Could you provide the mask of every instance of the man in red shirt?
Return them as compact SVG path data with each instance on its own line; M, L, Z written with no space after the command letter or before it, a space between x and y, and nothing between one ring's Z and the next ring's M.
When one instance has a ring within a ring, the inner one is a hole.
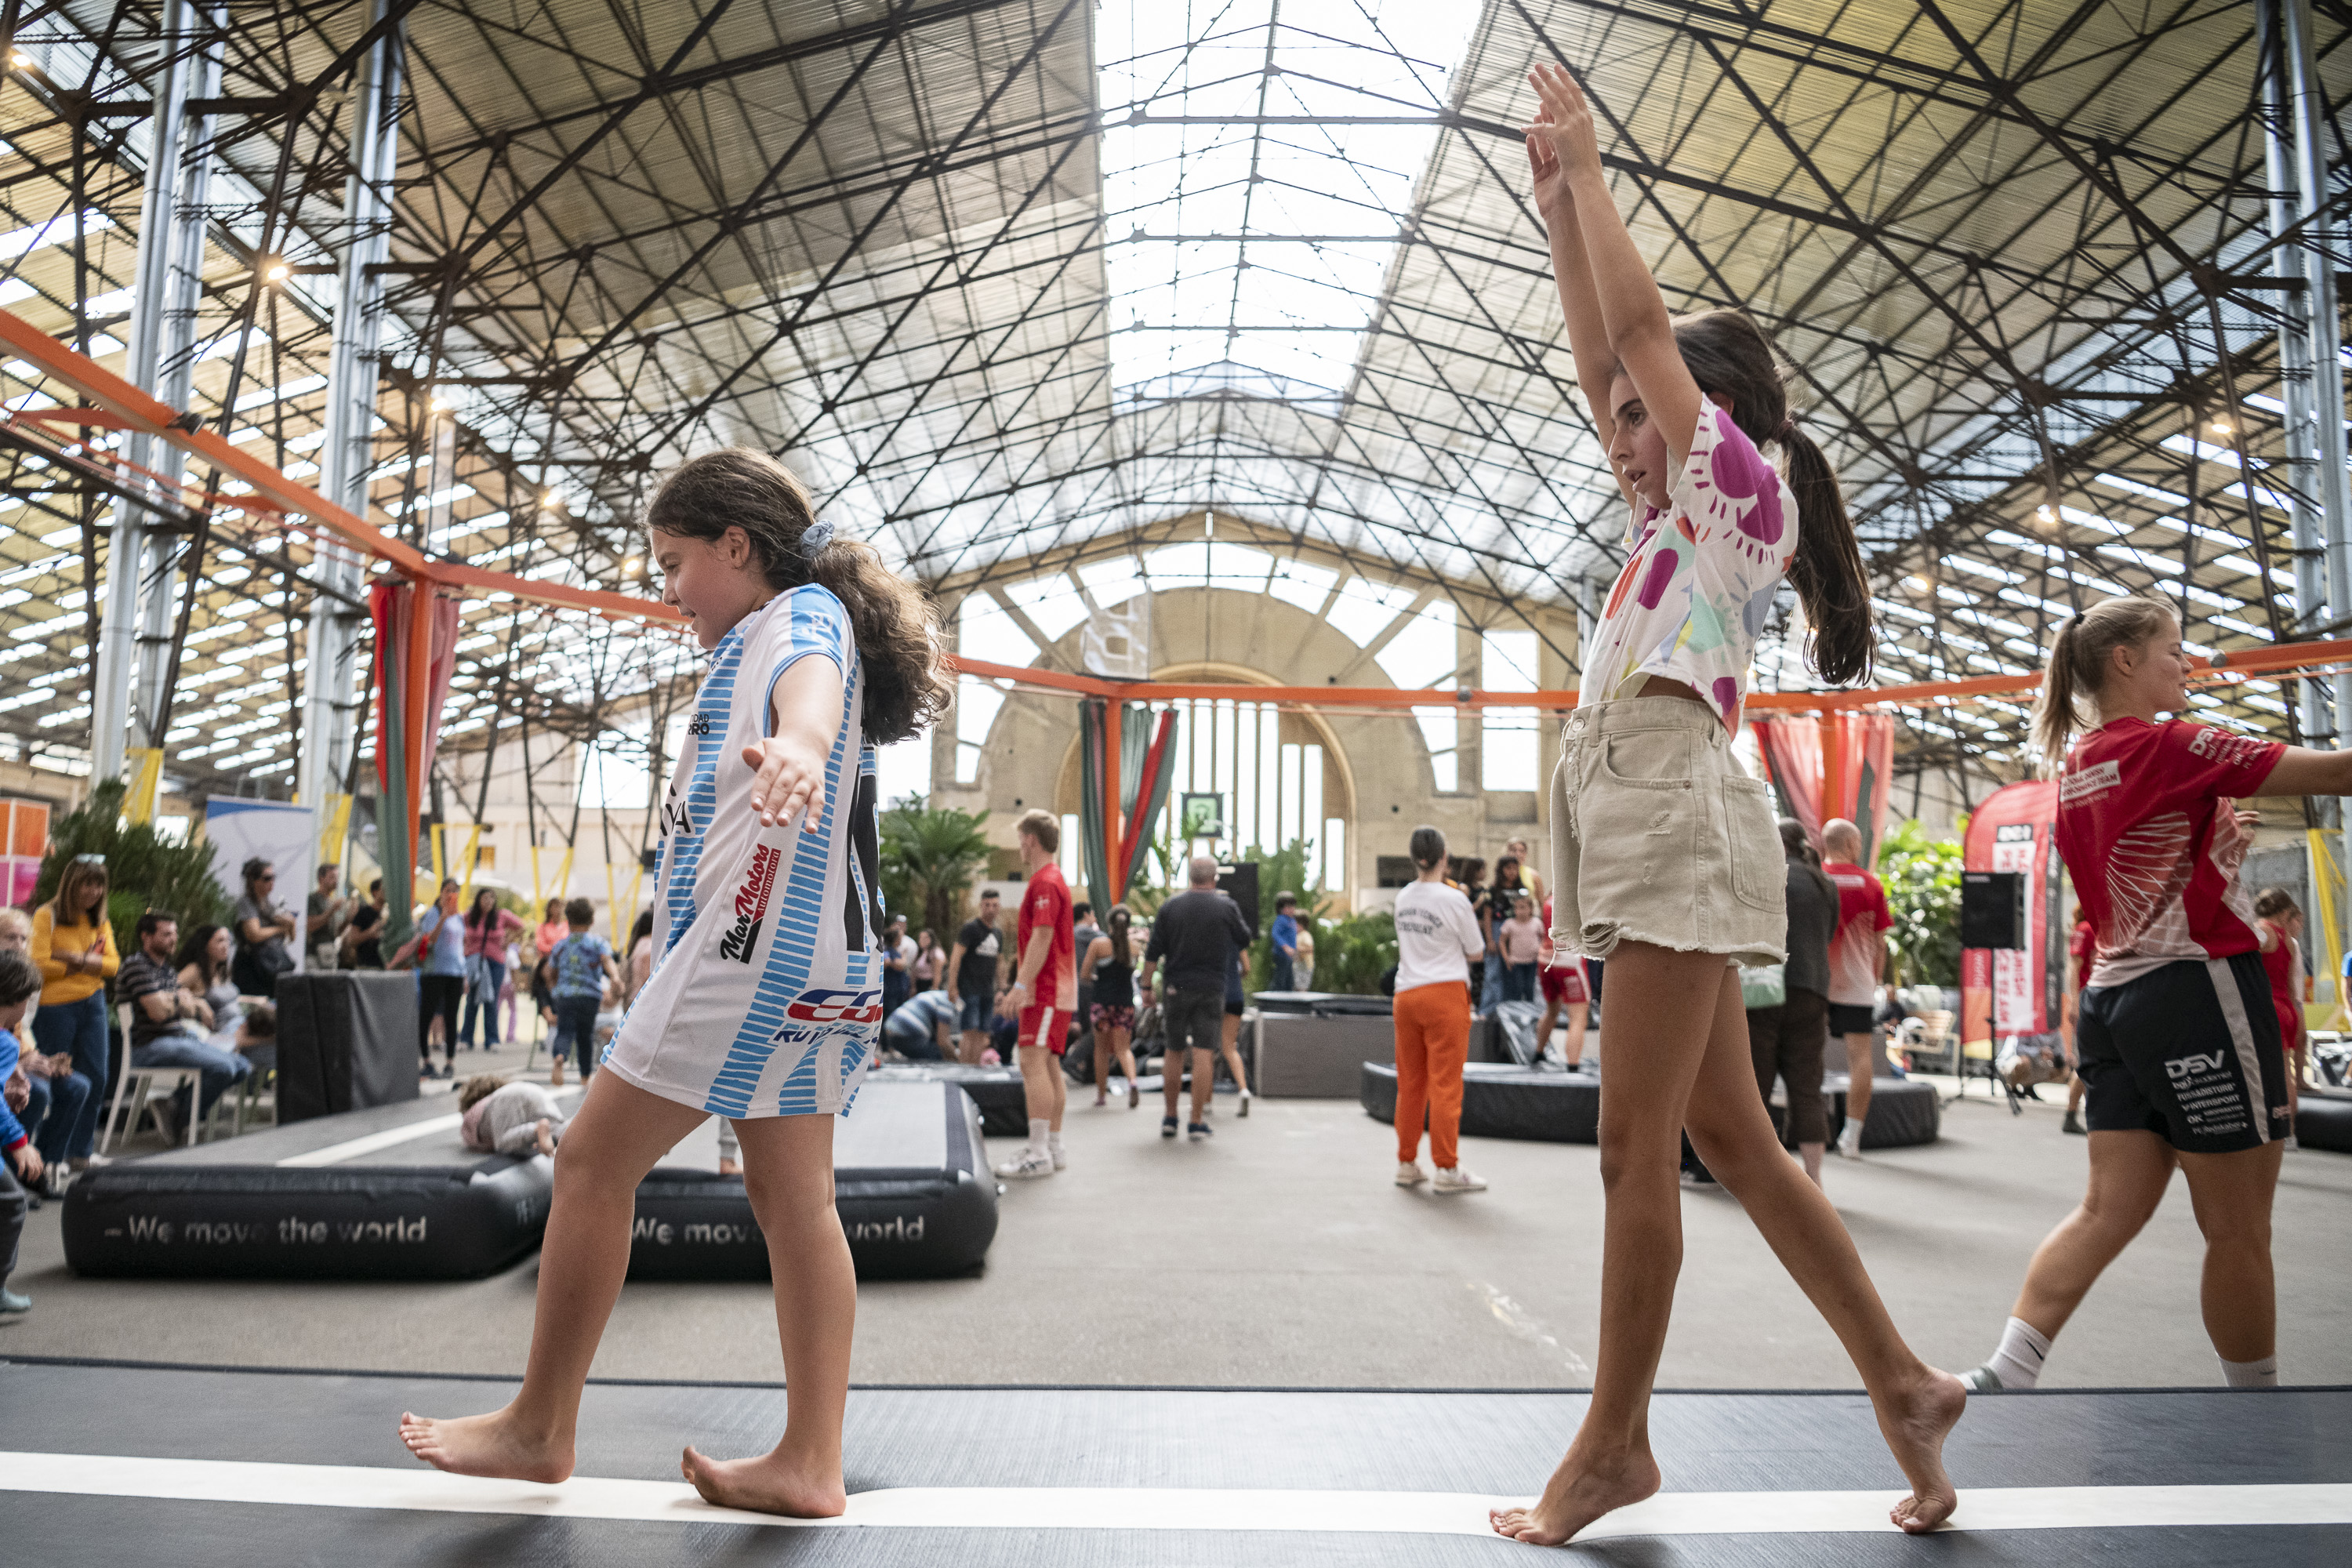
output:
M1885 961L1885 932L1893 924L1881 879L1859 864L1864 852L1861 832L1853 822L1838 817L1823 825L1824 870L1840 890L1840 921L1830 950L1829 1031L1844 1037L1849 1072L1844 1123L1835 1145L1839 1154L1857 1158L1861 1137L1871 1098L1875 1053L1874 1010Z
M1019 850L1027 874L1017 921L1018 965L1015 981L1001 1005L1001 1012L1019 1018L1017 1054L1028 1113L1030 1142L1017 1160L996 1167L997 1174L1013 1180L1048 1177L1066 1164L1060 1131L1067 1095L1061 1063L1076 994L1074 911L1070 891L1056 862L1061 826L1053 814L1037 808L1025 813L1017 825Z

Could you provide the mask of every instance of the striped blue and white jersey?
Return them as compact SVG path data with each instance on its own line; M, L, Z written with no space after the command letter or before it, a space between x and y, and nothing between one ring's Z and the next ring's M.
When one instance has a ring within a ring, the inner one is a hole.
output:
M844 1111L873 1053L882 1013L876 762L860 726L865 677L846 609L830 591L811 584L781 595L732 628L713 650L665 801L654 903L655 967L609 1045L604 1065L645 1090L733 1119ZM750 800L754 773L742 752L772 732L772 691L785 671L808 656L831 658L844 673L844 710L820 794L810 802L821 831L804 834L797 822L763 827Z

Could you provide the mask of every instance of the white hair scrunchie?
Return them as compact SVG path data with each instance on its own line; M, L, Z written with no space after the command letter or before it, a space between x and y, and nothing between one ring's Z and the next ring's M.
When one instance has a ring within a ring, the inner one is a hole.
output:
M798 549L804 558L811 560L832 542L835 532L833 524L826 521L819 521L805 529L798 542Z

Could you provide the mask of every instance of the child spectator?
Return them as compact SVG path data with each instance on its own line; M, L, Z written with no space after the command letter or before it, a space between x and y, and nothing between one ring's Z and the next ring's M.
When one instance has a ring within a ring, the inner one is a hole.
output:
M74 1070L69 1053L45 1056L34 1047L23 1049L15 1072L5 1076L6 1101L32 1138L45 1163L44 1193L52 1196L62 1195L70 1174L65 1144L92 1091L89 1079ZM22 910L0 907L0 951L29 956L32 923ZM30 1024L38 998L27 1002L26 1016L16 1030L21 1043L31 1039Z
M496 1075L469 1077L459 1091L462 1138L468 1148L521 1158L535 1153L553 1156L568 1122L548 1088Z
M592 932L594 915L593 904L584 898L572 898L563 907L570 934L553 946L547 958L550 1004L541 1016L554 1027L550 1087L562 1088L566 1049L574 1053L583 1086L595 1068L599 1016L608 984L618 984L618 966L610 944Z
M28 1199L23 1184L39 1184L44 1174L44 1160L9 1105L0 1100L0 1150L5 1150L5 1162L0 1162L0 1321L29 1311L31 1300L5 1289L6 1280L15 1269ZM0 953L0 1079L14 1076L21 1048L15 1030L22 1026L26 1006L42 989L43 976L28 957L13 952Z
M1497 946L1504 963L1503 1000L1532 1002L1536 999L1536 982L1545 931L1535 917L1532 895L1523 891L1512 895L1509 917L1501 923L1497 934Z
M238 1020L235 1047L248 1061L255 1075L262 1075L274 1071L278 1045L276 1007L271 1003L256 1002L245 1010Z

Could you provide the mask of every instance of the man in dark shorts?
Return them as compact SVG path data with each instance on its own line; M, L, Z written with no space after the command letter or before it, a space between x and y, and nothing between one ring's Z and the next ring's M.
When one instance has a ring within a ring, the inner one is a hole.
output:
M1192 1116L1187 1131L1191 1142L1201 1142L1211 1135L1206 1114L1220 1042L1228 977L1238 949L1246 945L1251 936L1237 904L1215 889L1216 863L1208 857L1197 857L1189 863L1188 890L1167 900L1157 914L1139 981L1145 997L1152 998L1155 969L1163 959L1167 961L1166 987L1159 1000L1165 1028L1166 1049L1162 1064L1165 1112L1160 1134L1168 1139L1177 1135L1180 1085L1188 1056L1192 1079Z
M967 1065L977 1064L988 1045L996 989L996 965L1003 941L996 925L1001 902L995 890L984 890L980 897L977 918L965 921L951 950L947 968L946 991L959 1009L961 1059Z

